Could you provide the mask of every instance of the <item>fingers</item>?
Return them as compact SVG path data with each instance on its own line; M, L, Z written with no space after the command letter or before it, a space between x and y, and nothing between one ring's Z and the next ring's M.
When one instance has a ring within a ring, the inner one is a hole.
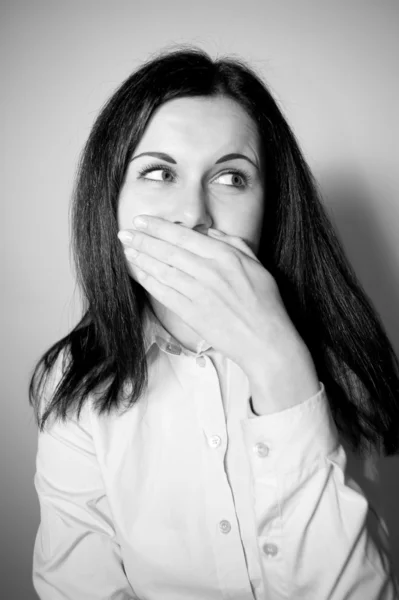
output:
M134 259L133 250L139 251L140 256L140 260L144 261L147 257L158 260L161 268L162 264L170 267L174 267L188 274L195 273L198 278L206 278L208 266L206 261L208 260L186 249L142 232L131 230L125 230L118 233L118 237L124 246L126 256L129 260Z
M213 228L209 228L207 234L213 237L236 248L259 263L258 259L252 250L244 240L238 236L234 236L228 235L221 231Z

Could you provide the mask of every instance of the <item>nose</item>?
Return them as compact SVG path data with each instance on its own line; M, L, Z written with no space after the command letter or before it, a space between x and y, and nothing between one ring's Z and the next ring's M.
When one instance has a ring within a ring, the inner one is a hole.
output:
M213 223L207 204L205 192L201 189L192 190L188 191L187 188L180 199L177 201L173 216L173 221L176 223L205 233Z

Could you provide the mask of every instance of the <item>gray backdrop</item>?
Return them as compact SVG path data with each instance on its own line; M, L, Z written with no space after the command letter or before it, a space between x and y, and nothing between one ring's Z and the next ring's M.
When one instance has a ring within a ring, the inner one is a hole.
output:
M397 74L399 2L386 0L284 1L161 1L77 1L3 0L0 4L2 130L1 134L2 250L2 386L3 416L0 422L2 570L1 585L8 599L29 600L35 597L31 581L32 549L39 522L39 505L33 485L37 433L26 393L30 372L39 355L73 326L79 314L79 301L69 260L68 207L78 155L101 105L120 82L143 61L159 49L186 42L196 43L215 55L234 52L250 61L266 78L284 110L325 193L326 203L357 274L380 314L397 352L399 348L399 205L398 124L399 86ZM381 468L382 507L391 532L397 566L399 562L399 503L398 458L382 461Z

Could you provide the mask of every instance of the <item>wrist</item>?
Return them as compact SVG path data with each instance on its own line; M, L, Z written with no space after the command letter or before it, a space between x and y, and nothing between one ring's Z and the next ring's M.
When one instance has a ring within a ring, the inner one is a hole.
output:
M289 341L278 350L259 352L256 361L254 359L244 370L248 377L252 399L252 404L254 412L259 415L263 415L281 411L301 403L318 393L320 387L318 375L311 355L305 343L300 339Z

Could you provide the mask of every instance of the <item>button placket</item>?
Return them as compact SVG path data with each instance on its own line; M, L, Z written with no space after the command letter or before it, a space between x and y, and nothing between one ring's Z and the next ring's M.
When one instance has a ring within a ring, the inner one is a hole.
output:
M223 390L220 379L218 357L211 355L205 355L206 368L200 369L197 360L198 356L190 360L188 369L194 380L192 399L195 403L198 417L199 426L203 434L202 440L205 445L204 460L206 472L205 476L206 482L205 491L206 521L210 531L214 531L214 552L218 579L221 589L240 589L240 600L253 600L253 593L249 581L244 549L238 524L235 504L225 466L224 461L228 438L227 424L222 394ZM221 437L221 445L217 446L217 437Z
M227 444L227 428L218 370L210 356L203 356L191 361L193 375L198 381L193 397L196 404L200 426L204 434L204 442L208 447L208 451L205 455L207 479L208 484L205 491L207 524L216 532L215 551L217 558L218 575L221 582L233 581L241 589L248 577L239 529L236 525L236 518L234 502L231 489L225 473L224 460L225 444ZM200 371L198 362L206 362L206 368ZM243 595L242 599L249 600L252 596Z

